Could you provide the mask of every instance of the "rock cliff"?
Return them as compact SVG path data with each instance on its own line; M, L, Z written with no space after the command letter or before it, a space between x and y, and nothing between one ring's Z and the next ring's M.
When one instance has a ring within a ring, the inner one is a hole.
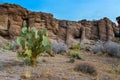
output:
M112 21L105 17L105 18L98 20L93 21L83 20L79 21L75 21L59 20L54 18L52 14L40 12L33 12L26 9L18 5L14 4L9 4L5 3L0 5L0 34L1 36L5 36L9 37L14 38L19 35L19 33L23 25L24 21L26 21L27 25L27 26L31 27L33 26L39 29L47 28L48 30L48 36L53 39L60 39L64 41L65 43L70 44L75 43L79 43L80 41L89 40L112 40L110 39L114 38L114 32L118 30L117 29L116 25Z

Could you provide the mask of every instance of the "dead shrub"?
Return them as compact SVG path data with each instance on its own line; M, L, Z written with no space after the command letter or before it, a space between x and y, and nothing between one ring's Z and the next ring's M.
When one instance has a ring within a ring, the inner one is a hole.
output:
M89 63L83 62L78 63L75 67L76 72L77 71L81 71L82 73L86 73L91 75L95 75L93 76L97 75L97 71L94 65L93 65Z

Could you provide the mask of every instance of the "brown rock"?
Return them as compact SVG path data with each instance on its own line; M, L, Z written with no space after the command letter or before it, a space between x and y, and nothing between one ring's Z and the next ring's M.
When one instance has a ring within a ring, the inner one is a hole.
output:
M18 36L18 35L21 30L21 26L15 25L11 25L11 27L9 29L9 34L12 38L16 36Z
M0 48L1 48L5 47L8 42L8 40L0 36Z
M114 36L114 31L117 31L112 28L115 27L115 24L107 18L104 18L99 20L94 21L90 21L84 20L78 22L81 23L85 28L85 36L87 39L94 40L108 40L113 38Z
M8 15L0 15L0 34L4 36L8 35Z

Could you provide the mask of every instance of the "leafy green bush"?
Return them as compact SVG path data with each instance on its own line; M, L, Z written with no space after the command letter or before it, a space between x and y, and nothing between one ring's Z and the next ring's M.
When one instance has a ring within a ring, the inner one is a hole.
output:
M75 51L70 51L70 55L72 58L81 59L83 58L81 54L79 53L81 52Z
M29 28L31 27L28 28L26 27L23 27L21 32L20 33L19 38L18 36L16 41L19 47L18 52L18 57L22 58L25 62L30 62L32 66L35 66L36 65L37 57L44 54L45 53L47 52L45 51L50 51L51 49L51 45L49 41L47 36L46 35L46 31L47 31L46 29L42 30L36 30L36 28L34 27Z
M72 45L71 48L72 49L80 50L81 47L80 44L75 44L77 45Z

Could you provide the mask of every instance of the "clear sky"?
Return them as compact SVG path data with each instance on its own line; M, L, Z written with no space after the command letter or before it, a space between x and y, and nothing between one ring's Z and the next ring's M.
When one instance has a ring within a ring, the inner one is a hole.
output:
M118 16L120 16L120 0L0 0L2 2L15 3L20 5L30 10L35 11L39 11L51 13L53 14L55 18L60 19L74 20L77 21L83 19L93 20L96 19L96 20L101 18L106 17L110 18L111 20L115 22L115 18Z

